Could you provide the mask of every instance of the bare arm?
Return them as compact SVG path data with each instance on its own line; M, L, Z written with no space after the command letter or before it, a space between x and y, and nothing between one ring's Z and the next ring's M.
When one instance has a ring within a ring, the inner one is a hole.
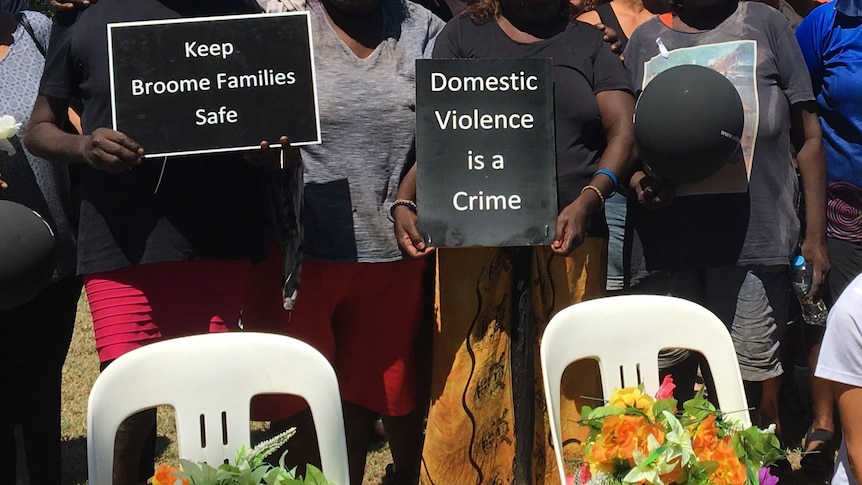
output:
M832 381L832 389L836 399L841 420L844 441L848 452L849 464L848 474L854 477L857 483L862 483L862 388Z
M607 140L607 145L598 167L610 171L625 184L632 172L634 161L634 132L633 125L634 99L631 94L624 91L613 90L600 92L596 95ZM561 211L557 219L556 229L551 248L555 254L565 256L582 243L584 239L589 218L592 213L602 208L602 201L596 191L590 189L584 191L570 204ZM589 184L596 188L605 199L611 196L615 189L612 179L604 174L596 174Z
M51 161L61 163L85 163L94 168L112 173L119 173L139 164L144 152L143 148L125 134L108 128L99 128L89 135L72 134L64 131L61 127L69 107L69 101L39 95L33 109L24 143L33 154Z
M812 287L808 295L816 295L830 266L826 245L826 168L825 151L823 147L821 129L813 101L804 103L796 103L791 106L791 135L797 150L797 159L803 189L806 224L804 239L801 246L801 254L813 266Z
M397 242L402 252L407 256L413 258L420 258L428 256L433 252L434 248L427 246L422 235L419 230L417 215L406 206L399 206L394 209L394 223ZM397 191L396 199L416 201L417 164L414 164L405 175Z

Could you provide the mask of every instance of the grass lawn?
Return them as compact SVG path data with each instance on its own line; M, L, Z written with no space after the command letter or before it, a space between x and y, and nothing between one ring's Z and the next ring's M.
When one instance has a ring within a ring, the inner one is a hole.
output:
M87 484L86 445L86 417L87 401L90 389L98 374L99 365L93 340L92 324L86 299L82 296L79 302L76 324L72 342L63 371L63 397L61 429L63 443L63 484ZM171 408L159 408L157 456L158 461L176 462L177 452L175 441L175 428ZM380 483L385 465L392 461L386 445L369 450L364 485L376 485ZM266 423L253 423L252 427L259 429L265 427Z

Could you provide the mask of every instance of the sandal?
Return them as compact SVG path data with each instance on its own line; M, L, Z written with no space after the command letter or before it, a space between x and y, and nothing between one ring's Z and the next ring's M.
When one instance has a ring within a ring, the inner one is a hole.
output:
M805 436L803 443L803 454L800 464L803 471L808 475L827 476L831 476L834 470L834 457L836 448L834 441L835 437L833 432L827 430L812 427L808 431ZM811 450L807 450L808 445L813 442L821 442Z

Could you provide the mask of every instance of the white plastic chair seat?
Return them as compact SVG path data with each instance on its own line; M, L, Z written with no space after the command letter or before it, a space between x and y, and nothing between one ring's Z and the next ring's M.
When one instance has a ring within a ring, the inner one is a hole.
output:
M314 421L319 444L322 469L328 480L340 485L349 485L345 435L339 389L335 372L326 358L311 346L299 340L280 335L249 332L231 332L190 336L157 342L132 351L117 359L99 375L89 395L87 437L89 484L94 485L111 484L115 434L120 422L136 412L162 405L174 407L177 425L177 441L180 458L217 466L226 459L235 460L239 449L250 445L250 399L256 394L291 394L303 397L309 405Z
M720 410L747 427L751 424L737 357L729 331L718 317L700 305L680 298L650 295L625 295L596 299L572 305L560 311L549 322L542 337L540 355L551 433L561 480L565 484L565 470L561 443L560 388L563 372L573 362L583 359L595 359L598 363L604 396L607 400L616 388L635 386L643 382L647 394L654 395L659 386L658 352L663 349L679 348L697 351L705 357L713 376L715 388L708 390L717 397Z

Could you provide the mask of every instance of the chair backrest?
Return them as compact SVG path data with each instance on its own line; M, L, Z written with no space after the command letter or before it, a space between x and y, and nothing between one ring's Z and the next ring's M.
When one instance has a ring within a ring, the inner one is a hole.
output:
M583 359L592 359L598 362L605 399L609 398L615 387L635 386L642 382L647 393L653 396L659 387L658 351L662 349L677 348L693 350L701 353L709 364L714 380L715 389L711 390L717 396L720 410L730 414L744 426L750 426L748 407L736 354L729 331L719 318L700 305L680 298L650 295L625 295L595 299L569 306L552 317L542 336L540 355L551 433L561 480L565 484L565 470L561 443L560 389L563 372L573 362Z
M239 449L250 444L250 399L257 394L289 394L301 396L307 401L314 420L320 451L322 469L329 480L339 485L349 485L345 435L339 387L334 370L325 357L310 345L296 339L280 335L249 332L231 332L190 336L157 342L132 351L117 359L99 375L89 395L87 437L89 484L94 485L111 485L115 434L122 421L136 412L162 405L173 406L176 418L179 454L181 458L217 466L226 459L235 460Z

